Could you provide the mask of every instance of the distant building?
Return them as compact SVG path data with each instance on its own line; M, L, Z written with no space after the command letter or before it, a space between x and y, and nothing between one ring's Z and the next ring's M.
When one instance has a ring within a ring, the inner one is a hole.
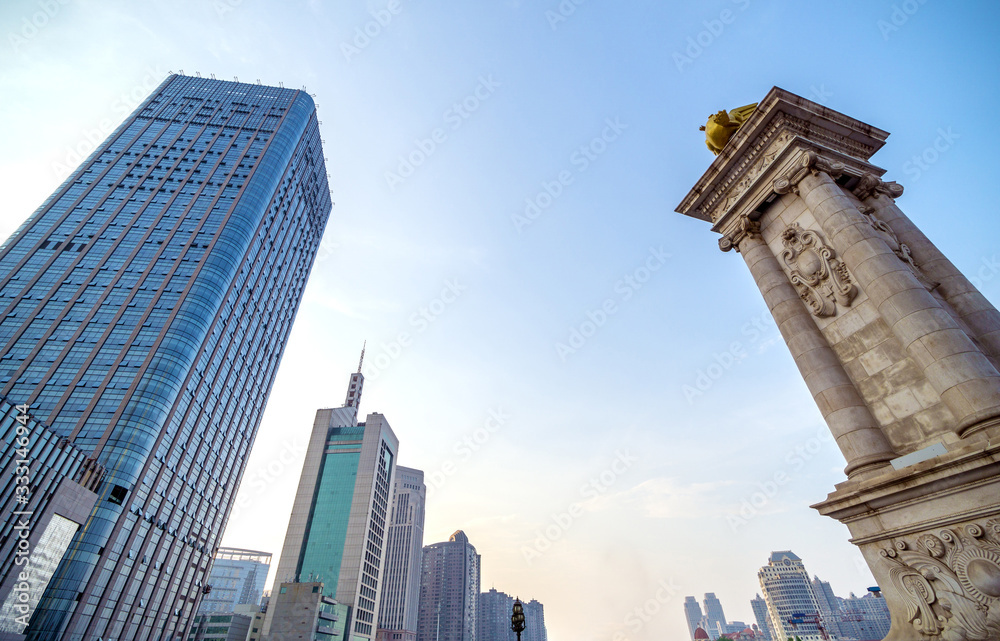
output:
M417 637L417 641L477 641L478 605L480 590L480 577L481 559L463 531L457 530L448 541L424 546L421 577Z
M750 601L751 606L756 620L756 625L760 635L765 641L770 641L774 638L771 627L766 602L758 593L755 598Z
M758 575L772 627L772 636L779 641L798 636L802 641L822 641L822 635L816 623L809 621L808 617L820 616L820 609L812 589L812 585L801 559L790 551L779 551L771 553L768 565L761 568ZM794 614L806 615L801 620L791 623Z
M198 613L205 614L216 612L232 612L237 605L259 605L268 573L272 555L268 553L234 548L220 548L216 553L208 582L212 589L202 600Z
M838 614L843 600L835 595L829 582L823 581L814 575L811 584L825 627L827 633L831 635L845 636L839 624Z
M714 593L705 593L703 602L705 611L705 618L710 625L718 629L720 634L725 631L726 618L721 603ZM712 638L718 638L717 634ZM708 630L710 634L712 630Z
M195 617L187 641L245 641L249 632L252 616L230 612L226 613L213 612L200 614Z
M516 634L511 628L511 618L514 597L492 588L487 592L482 592L479 596L477 619L477 632L476 641L516 641Z
M695 631L699 628L700 622L703 617L700 605L694 596L686 596L684 604L685 617L689 630L691 640L695 639Z
M522 641L547 641L547 631L545 626L544 609L543 604L533 599L527 602L523 602L524 613L525 617L525 630L522 634Z
M517 635L511 628L511 618L515 597L492 588L487 592L482 592L479 597L477 620L477 634L476 641L516 641ZM547 641L543 604L533 599L529 601L522 601L523 610L525 617L525 628L521 636L521 641Z
M327 595L348 608L346 628L352 641L370 641L375 639L386 554L386 531L392 497L398 441L384 416L372 412L362 424L356 421L364 378L360 371L352 375L344 407L317 410L276 574L275 583L320 582L327 586ZM274 633L273 620L278 614L277 604L287 592L273 595L262 633L266 636Z
M416 636L422 554L426 490L423 471L397 466L394 487L392 506L387 533L385 568L378 620L378 641L416 641Z
M853 593L846 599L842 599L842 604L837 620L844 636L862 641L874 641L883 639L888 633L891 623L888 607L884 599L870 594L858 598Z

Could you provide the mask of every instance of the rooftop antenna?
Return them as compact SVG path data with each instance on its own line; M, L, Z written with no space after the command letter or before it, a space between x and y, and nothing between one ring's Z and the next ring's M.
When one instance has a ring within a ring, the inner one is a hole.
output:
M363 348L361 354L360 361L359 359L358 373L360 374L362 370L362 365L365 352L366 344L366 339L363 344Z

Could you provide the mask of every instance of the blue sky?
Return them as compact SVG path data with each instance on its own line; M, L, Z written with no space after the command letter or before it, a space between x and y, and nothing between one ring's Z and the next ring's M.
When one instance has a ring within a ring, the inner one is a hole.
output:
M401 440L400 463L425 470L435 488L428 503L425 543L437 542L462 528L483 556L483 585L543 601L551 640L686 639L682 597L715 591L731 619L753 620L748 601L759 589L755 573L772 550L792 549L841 596L873 584L843 526L809 509L843 479L843 463L739 255L721 253L707 224L672 212L712 159L697 128L709 113L758 101L775 84L893 133L873 160L907 188L898 204L993 301L1000 299L995 147L1000 6L993 2L881 1L828 3L521 1L437 5L411 0L345 3L237 1L125 3L47 0L4 2L0 8L0 233L11 233L170 70L307 88L318 104L335 207L268 407L224 543L279 553L314 409L341 404L363 341L369 341L362 411L384 413Z

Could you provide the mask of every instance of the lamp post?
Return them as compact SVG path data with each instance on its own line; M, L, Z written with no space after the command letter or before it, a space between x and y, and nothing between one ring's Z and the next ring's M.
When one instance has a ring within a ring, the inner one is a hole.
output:
M519 599L520 598L515 598L511 618L511 627L512 631L516 632L518 641L521 641L521 634L525 628L525 617L523 611L523 606Z

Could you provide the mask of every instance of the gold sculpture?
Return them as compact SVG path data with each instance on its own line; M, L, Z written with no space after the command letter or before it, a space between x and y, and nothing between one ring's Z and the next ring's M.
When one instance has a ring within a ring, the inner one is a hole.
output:
M706 145L713 154L718 155L738 128L746 121L755 110L757 103L753 103L745 106L733 109L728 112L721 110L717 113L709 116L706 124L698 129L706 132Z

